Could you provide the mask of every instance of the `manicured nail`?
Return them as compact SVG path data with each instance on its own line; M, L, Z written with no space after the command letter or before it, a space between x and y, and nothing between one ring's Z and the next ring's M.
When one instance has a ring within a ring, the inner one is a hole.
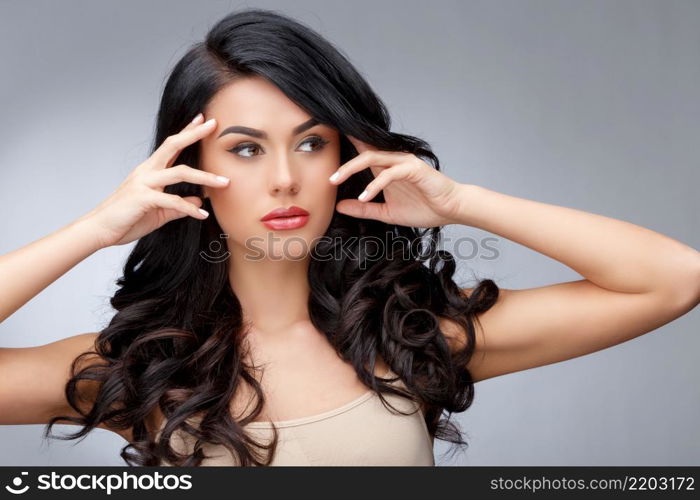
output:
M359 200L363 200L368 195L368 191L366 190L362 192L358 197Z
M222 176L216 176L216 180L222 183L227 183L231 180L229 178Z
M206 217L210 214L205 210L200 208L201 209L198 209L200 213Z
M339 177L340 176L339 172L334 173L329 179L332 182L336 181Z
M192 121L192 123L196 123L200 121L203 117L203 115L204 114L200 113L196 115Z
M207 127L214 124L215 120L214 118L211 118L202 125L206 127Z

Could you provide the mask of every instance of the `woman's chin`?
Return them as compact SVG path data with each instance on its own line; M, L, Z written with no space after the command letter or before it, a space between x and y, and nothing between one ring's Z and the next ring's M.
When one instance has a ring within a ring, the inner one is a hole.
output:
M281 261L298 261L303 260L310 254L310 244L306 239L299 236L285 238L283 237L276 237L271 241L269 240L264 244L259 247L264 252L264 258L268 260Z

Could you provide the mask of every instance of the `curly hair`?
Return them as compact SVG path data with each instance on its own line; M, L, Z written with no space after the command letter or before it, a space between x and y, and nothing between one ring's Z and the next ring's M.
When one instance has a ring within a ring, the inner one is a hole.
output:
M80 416L54 416L45 427L46 437L55 423L67 420L83 427L76 432L56 439L78 439L103 423L114 429L132 429L133 440L120 451L127 465L153 466L168 462L177 466L199 466L205 457L203 443L223 444L243 465L270 465L277 445L277 429L271 442L262 444L246 434L244 427L261 413L265 396L245 357L245 326L240 304L229 283L226 260L214 262L199 255L224 233L214 217L203 220L185 217L170 222L141 238L128 256L110 304L117 311L95 341L95 349L76 357L65 390L67 400ZM354 367L360 380L377 393L386 407L385 392L423 402L427 427L431 437L467 447L459 428L448 416L468 409L474 398L474 382L466 366L474 351L477 315L489 309L497 300L499 289L491 279L481 280L468 296L452 280L456 266L452 254L439 248L442 227L415 228L356 218L335 211L325 235L313 249L307 276L311 287L307 306L313 326L325 335L337 353ZM358 153L344 135L350 134L383 150L414 153L439 171L439 160L424 140L390 131L390 118L385 106L344 54L312 29L273 10L247 9L228 14L211 28L204 41L192 45L171 71L162 94L152 150L184 127L225 84L254 75L267 79L320 122L340 131L342 164ZM230 402L244 382L254 389L256 403L250 413L237 421L231 414ZM374 177L367 168L338 186L337 200L356 197ZM408 242L409 253L367 251L367 242L388 236ZM378 354L405 383L409 392L391 385L373 374ZM442 317L457 323L464 338L459 349L451 349L438 321ZM169 443L175 430L191 434L197 441L191 454L176 452ZM79 389L79 381L97 381L99 388L88 411L78 404L86 399ZM203 196L200 185L183 182L165 187L166 193ZM175 161L199 168L199 150L196 143L184 149ZM160 410L166 420L159 437L146 424L153 411ZM80 358L97 353L102 362L78 368ZM196 427L188 421L196 415L202 418ZM339 255L332 259L319 259L319 255ZM203 207L212 213L208 199ZM374 201L384 202L381 192Z

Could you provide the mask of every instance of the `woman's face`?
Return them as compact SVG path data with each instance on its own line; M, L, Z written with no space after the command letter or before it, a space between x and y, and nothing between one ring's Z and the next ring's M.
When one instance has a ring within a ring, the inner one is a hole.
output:
M218 92L204 110L205 120L215 118L217 127L200 142L201 169L231 178L227 187L211 189L204 187L204 196L209 197L216 219L227 237L229 252L243 252L251 258L299 259L307 255L316 239L326 232L334 212L337 187L327 180L339 168L340 152L339 133L335 128L309 121L312 117L292 101L278 88L262 77L249 77L231 83ZM309 213L305 226L293 228L268 227L260 220L273 209L298 206Z

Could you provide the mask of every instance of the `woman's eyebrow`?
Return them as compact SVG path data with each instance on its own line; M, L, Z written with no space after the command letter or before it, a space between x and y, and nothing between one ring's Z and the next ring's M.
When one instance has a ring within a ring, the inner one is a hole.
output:
M264 131L244 126L230 126L222 131L217 138L221 138L223 135L231 133L239 133L262 139L267 139L267 135ZM293 135L297 135L314 126L320 122L314 118L312 118L295 127L292 131Z

